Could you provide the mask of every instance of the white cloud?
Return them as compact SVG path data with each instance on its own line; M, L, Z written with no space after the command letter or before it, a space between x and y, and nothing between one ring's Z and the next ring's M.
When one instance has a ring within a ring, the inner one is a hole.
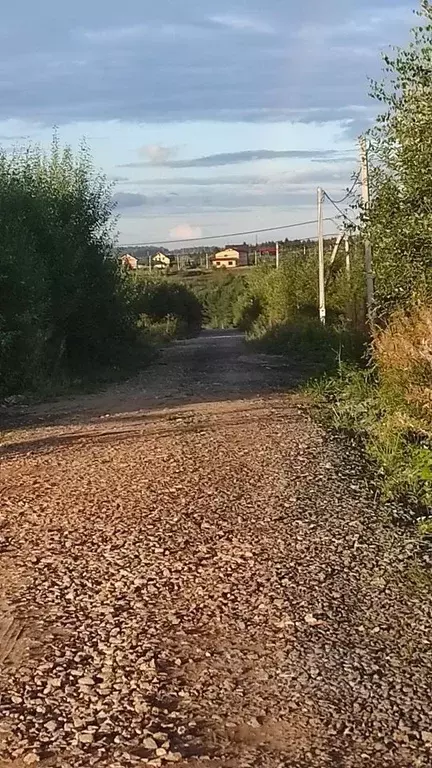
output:
M274 34L275 30L269 25L263 21L252 18L226 14L209 17L211 22L230 28L236 31L247 31L262 34Z
M202 236L202 231L200 227L193 226L189 224L181 224L173 228L170 232L170 236L174 239L185 240L194 238L198 238Z
M148 25L142 24L128 26L104 28L92 30L86 30L81 34L87 41L98 44L102 44L141 39L147 35L149 31Z
M177 151L177 147L171 147L155 144L145 145L138 150L139 155L146 158L150 164L157 165L162 165L166 163L176 155Z
M74 33L74 36L96 45L120 44L129 42L131 43L142 40L148 40L162 39L166 38L176 40L183 38L189 39L194 38L202 39L204 35L210 33L206 27L199 24L153 22L145 24L138 24L127 26L111 27L81 30Z

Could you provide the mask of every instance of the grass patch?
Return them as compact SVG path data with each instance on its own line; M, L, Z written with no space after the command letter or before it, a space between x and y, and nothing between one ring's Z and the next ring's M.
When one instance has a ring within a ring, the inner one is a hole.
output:
M423 594L426 592L430 593L432 586L432 572L419 563L415 563L409 568L405 572L406 579L408 583L413 589L416 592Z
M422 519L418 529L422 536L430 536L432 525L432 420L430 405L432 401L432 309L426 305L403 313L395 313L384 328L377 330L370 348L369 365L363 369L357 366L340 364L336 372L310 383L307 389L315 404L315 414L326 424L360 440L373 467L384 500L398 501L403 503L415 519Z
M354 333L341 326L324 326L316 320L306 319L298 322L276 324L270 327L261 326L259 322L254 324L247 336L248 341L258 350L273 354L287 356L295 364L308 369L312 377L337 372L342 363L350 361L356 361L360 362L364 353L364 345L365 341L361 334Z
M432 463L431 436L425 431L413 428L413 424L397 393L382 384L379 369L375 366L364 370L351 366L341 365L336 375L326 376L309 384L307 390L315 405L314 412L321 422L357 439L363 444L366 454L374 469L378 486L384 500L400 501L410 509L414 518L424 514L428 518L432 512Z

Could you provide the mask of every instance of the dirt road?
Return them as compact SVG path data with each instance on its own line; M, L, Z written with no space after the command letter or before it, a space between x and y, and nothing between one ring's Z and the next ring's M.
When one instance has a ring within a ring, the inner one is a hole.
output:
M387 522L385 510L377 510L354 463L311 422L295 395L285 393L302 377L276 360L248 354L239 334L213 333L169 348L162 360L135 380L103 393L16 412L7 420L1 448L0 594L0 765L92 766L176 765L200 768L367 768L431 766L432 758L430 695L432 687L431 592L416 565L417 542Z

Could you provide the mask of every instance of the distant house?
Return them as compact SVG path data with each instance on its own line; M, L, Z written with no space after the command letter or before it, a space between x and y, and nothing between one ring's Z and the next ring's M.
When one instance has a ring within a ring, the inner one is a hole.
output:
M271 243L273 244L264 245L259 247L258 251L261 256L275 256L276 254L276 244Z
M239 266L243 266L247 264L247 255L245 252L232 248L228 248L215 254L212 258L212 266L215 268L234 268Z
M138 265L138 261L136 258L129 254L124 254L120 259L122 266L128 269L132 270L136 270Z
M169 268L171 264L171 260L169 256L159 251L153 258L153 266L157 269L165 269Z

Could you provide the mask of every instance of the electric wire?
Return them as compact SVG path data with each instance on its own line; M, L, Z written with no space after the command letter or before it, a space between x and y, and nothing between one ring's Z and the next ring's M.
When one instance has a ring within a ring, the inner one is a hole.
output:
M352 221L349 217L339 206L324 190L324 194L326 198L335 208L343 218L353 226L357 226L354 221Z
M355 177L352 185L344 197L338 200L334 200L326 193L328 198L335 204L341 204L343 203L350 197L356 186L359 182L360 178L360 172L359 170L355 176Z
M217 235L199 237L160 241L158 240L136 243L122 244L118 247L125 248L154 246L184 243L205 241L224 238L225 239L243 236L253 234L258 234L262 233L288 229L315 224L317 224L317 219L306 221L298 222L275 227L264 228L232 233L224 233ZM333 217L328 217L323 219L326 221L334 221Z

